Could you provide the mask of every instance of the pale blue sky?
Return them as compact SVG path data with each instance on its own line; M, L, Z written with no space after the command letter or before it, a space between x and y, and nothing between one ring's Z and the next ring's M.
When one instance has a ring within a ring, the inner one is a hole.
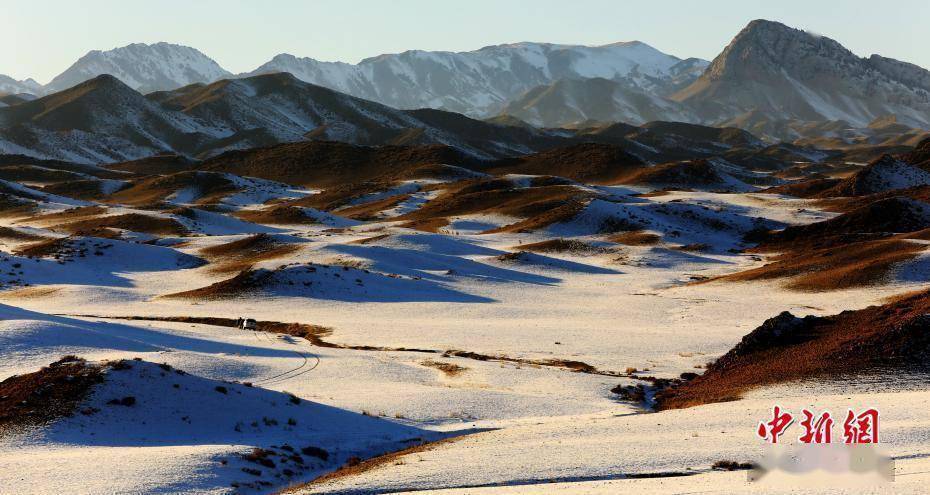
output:
M757 18L776 20L834 38L861 56L877 53L930 68L930 32L925 25L930 17L930 0L862 1L784 0L625 1L615 0L471 0L455 2L444 0L398 0L392 1L268 0L264 1L222 0L47 0L39 2L0 0L0 73L18 78L33 77L44 84L90 49L108 49L132 43L165 41L196 47L234 73L251 70L279 53L355 63L365 57L411 49L464 51L494 44L522 41L592 44L639 40L678 57L713 58L748 21Z

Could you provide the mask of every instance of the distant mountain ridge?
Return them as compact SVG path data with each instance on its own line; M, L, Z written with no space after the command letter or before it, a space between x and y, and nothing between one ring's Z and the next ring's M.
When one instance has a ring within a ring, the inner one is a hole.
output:
M399 108L440 108L477 117L485 117L495 114L512 99L533 88L563 79L601 78L623 82L628 86L655 93L667 93L683 80L694 80L709 62L696 59L683 60L661 52L642 42L635 41L599 46L561 45L542 43L521 43L491 46L468 52L430 52L416 50L368 58L355 65L338 62L323 62L308 58L298 58L288 54L280 54L248 75L272 72L290 72L300 79Z
M523 153L564 143L567 139L529 128L508 127L474 120L458 114L431 109L399 110L301 81L286 72L239 79L225 79L208 85L196 84L173 90L142 95L113 76L102 75L60 92L0 109L0 154L19 154L84 163L103 163L135 159L168 152L193 157L210 156L224 151L309 139L342 141L364 145L405 144L445 144L471 156L484 159Z
M680 59L637 41L595 46L519 43L490 46L469 52L409 51L372 57L355 64L326 62L281 53L252 72L234 75L194 48L164 43L131 45L106 51L91 51L44 87L32 80L18 81L0 75L0 94L52 94L103 74L111 74L141 93L172 91L188 85L281 72L291 73L299 80L399 109L435 108L496 122L525 122L536 127L578 127L622 122L639 125L658 119L746 129L770 141L843 139L848 136L874 137L874 122L894 121L901 127L930 130L930 70L882 56L858 57L836 41L770 21L756 19L740 31L712 63L696 58ZM3 100L0 106L10 106L29 97Z

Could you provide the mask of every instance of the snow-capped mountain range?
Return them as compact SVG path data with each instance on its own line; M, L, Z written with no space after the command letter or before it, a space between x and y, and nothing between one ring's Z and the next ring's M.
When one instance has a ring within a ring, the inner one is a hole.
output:
M616 122L638 125L654 120L679 121L709 125L736 125L777 141L799 139L794 130L809 122L835 122L841 128L867 128L870 122L892 117L903 126L930 129L930 72L918 66L877 55L861 59L833 40L770 21L756 20L743 29L712 63L694 58L680 59L638 41L592 46L521 43L491 46L468 52L411 51L368 58L357 64L326 62L281 53L251 72L233 75L196 49L167 43L135 44L107 51L91 51L46 85L0 76L0 93L43 95L61 91L102 74L111 74L141 93L174 90L187 85L287 71L300 80L400 109L434 108L457 112L474 118L523 121L538 127L561 127Z
M511 100L534 88L565 79L602 78L620 82L647 92L663 94L683 78L694 80L706 66L708 62L695 59L683 60L661 52L642 42L635 41L599 46L560 45L540 43L522 43L492 46L469 52L440 52L410 51L365 59L356 65L326 62L284 54L277 56L251 73L289 72L303 80L400 108L441 108L477 117L486 117L497 113Z

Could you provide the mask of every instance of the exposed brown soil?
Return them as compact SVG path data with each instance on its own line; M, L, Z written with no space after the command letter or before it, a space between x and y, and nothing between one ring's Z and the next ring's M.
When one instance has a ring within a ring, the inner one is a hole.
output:
M235 241L205 248L200 250L201 254L210 260L212 265L211 270L218 273L240 272L247 269L252 265L260 261L278 258L291 254L299 249L299 245L281 242L266 234L262 233Z
M36 203L32 201L21 198L17 196L0 192L0 218L22 218L35 214L38 210Z
M517 174L559 176L582 182L598 184L616 184L622 182L647 166L638 158L625 152L621 147L607 144L583 143L515 158L501 159L484 168L483 171L494 174Z
M368 147L328 141L309 141L283 144L268 147L231 151L205 161L200 169L229 172L237 175L263 178L293 184L327 188L343 184L372 180L384 180L403 175L423 165L442 163L462 165L475 162L453 148L439 145L421 146L394 146Z
M527 251L534 252L551 252L562 253L564 252L582 254L601 253L607 250L582 241L577 240L557 238L535 243L526 244L513 247Z
M412 229L426 232L437 233L442 228L450 225L450 221L446 218L440 217L438 218L434 218L409 221L399 225L401 226L399 227Z
M72 181L62 182L45 186L41 190L44 192L81 200L98 200L104 197L101 187L102 183L98 180L76 180Z
M254 223L270 225L294 225L298 224L303 225L316 224L320 221L301 208L284 204L259 209L251 210L240 210L232 214L237 218Z
M892 197L865 205L831 219L806 225L786 227L783 231L753 234L750 239L760 244L748 252L780 253L772 258L772 262L761 267L713 279L731 281L766 280L792 277L785 286L793 290L822 291L867 286L884 281L895 265L913 259L928 246L911 241L927 237L930 223L926 207L907 198Z
M762 192L774 194L779 194L801 198L812 198L817 197L825 191L829 190L837 185L842 180L830 178L817 179L807 180L771 187L764 190Z
M930 185L925 185L908 188L892 190L887 192L855 197L844 197L820 199L815 202L816 206L828 211L844 213L849 212L866 205L879 201L895 197L908 198L930 204Z
M428 359L421 362L421 365L437 369L441 371L447 376L454 377L459 375L468 369L468 368L457 365L453 363L438 361Z
M73 221L77 219L93 217L104 214L108 211L106 207L94 205L95 206L77 207L53 213L45 214L33 217L30 221L45 224L55 224L64 221Z
M261 289L272 275L271 271L245 269L232 278L220 281L201 288L161 296L166 298L197 299L204 299L211 300L238 297L252 293Z
M396 219L412 221L401 226L432 231L447 224L447 217L482 213L510 216L525 219L516 223L488 231L493 232L538 230L554 223L569 220L578 214L592 195L573 186L556 185L522 188L514 188L512 181L501 179L482 179L461 182L451 186L437 197L423 205L417 210L401 216Z
M861 196L883 192L890 186L882 176L881 170L890 163L894 163L897 159L890 155L884 155L860 170L836 183L834 186L817 193L814 197L823 198Z
M785 284L786 288L803 291L826 291L868 286L884 282L895 265L912 260L928 246L908 241L905 236L897 236L893 238L848 243L840 248L834 247L806 250L793 250L773 258L773 262L757 268L721 277L713 280L738 281L767 280L785 278L791 278Z
M167 175L190 170L196 166L197 163L178 155L167 154L153 156L137 160L108 164L104 166L111 170L116 170L128 172L139 175Z
M441 445L453 442L465 437L465 436L447 438L433 442L423 443L401 450L364 460L355 460L332 472L323 475L309 482L287 488L277 493L281 495L303 491L310 487L361 474L398 461L401 457L416 453L431 450Z
M216 173L187 171L164 176L158 176L144 179L111 195L107 200L116 203L139 206L156 205L163 202L170 196L182 190L191 189L198 191L197 203L211 203L238 190L233 183L222 174Z
M355 240L348 243L351 244L356 244L363 245L373 243L390 237L390 234L380 234L375 236Z
M340 216L362 221L370 221L377 220L381 218L380 214L384 211L395 207L410 198L410 194L400 194L377 200L340 209L335 213Z
M296 206L304 206L326 211L334 210L366 195L387 190L393 187L394 183L390 181L378 181L373 180L369 181L355 182L330 187L316 194L309 195L299 199L287 203Z
M86 177L70 171L53 169L28 165L10 165L8 166L0 166L0 179L17 182L50 183L65 181L81 180Z
M481 213L493 213L522 218L527 218L542 215L569 202L579 202L590 197L592 194L572 186L552 186L521 188L513 188L509 181L507 187L496 181L484 181L470 184L455 190L448 190L415 211L397 218L404 220L421 220L431 218L457 216Z
M546 202L542 202L536 205L541 207L550 206L555 206L549 209L542 208L542 211L526 219L519 222L494 229L489 230L483 233L510 232L530 232L537 231L558 223L568 222L576 217L587 206L588 202L583 198L578 197L567 200L556 206Z
M23 242L34 241L45 239L43 236L17 230L4 226L0 226L0 239L4 239Z
M723 180L711 164L705 159L661 164L640 170L624 179L622 183L627 184L668 186L688 188L698 186L708 186L720 184Z
M80 403L87 397L92 387L104 380L101 368L74 357L66 357L33 373L10 377L0 383L0 435L23 428L41 425L72 414Z
M657 394L657 409L675 409L737 399L743 393L756 387L797 380L822 378L831 379L858 373L866 373L886 369L924 371L930 351L930 292L924 291L903 297L891 303L825 317L797 318L786 312L769 320L749 334L728 353L709 366L703 375L667 388Z
M782 230L763 237L758 250L773 250L787 246L805 246L816 247L841 244L836 238L852 239L861 238L866 239L898 233L914 232L930 227L930 206L902 197L892 197L864 205L836 217L823 221L805 225L790 226Z
M606 238L608 241L631 246L646 246L658 244L661 240L661 236L657 234L641 231L632 231L628 232L624 232L612 235Z
M171 218L156 217L137 213L127 213L118 215L98 217L59 225L52 228L73 233L94 231L103 228L119 229L155 235L184 235L188 233L187 229L177 221Z

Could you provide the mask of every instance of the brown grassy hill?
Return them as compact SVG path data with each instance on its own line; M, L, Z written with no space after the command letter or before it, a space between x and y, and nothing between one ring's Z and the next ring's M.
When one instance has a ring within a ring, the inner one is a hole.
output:
M559 176L582 182L600 184L617 184L647 166L641 160L617 146L593 143L583 143L519 157L499 160L483 168L482 171L494 174L518 174Z
M286 225L315 224L320 223L318 219L301 207L281 204L258 209L241 210L232 214L236 217L249 222L268 225Z
M68 356L33 373L9 377L0 383L0 435L11 430L19 430L26 427L41 425L62 417L73 414L80 403L90 392L93 386L103 381L103 373L101 367L89 364L83 360L72 356Z
M842 180L833 178L818 178L809 180L800 181L767 188L760 192L791 196L801 198L812 198L817 197L826 191L831 190L839 184Z
M402 220L420 220L481 213L493 213L522 218L536 216L563 205L572 200L589 198L592 194L572 186L552 186L477 190L473 190L486 183L473 184L457 190L448 190L436 198L428 202L419 209L398 218Z
M283 144L261 148L231 151L205 161L199 169L203 170L228 172L238 175L262 178L291 184L318 187L329 187L369 180L389 179L394 176L406 174L416 167L438 163L468 165L476 162L453 148L441 145L368 147L328 141L312 141Z
M65 181L82 180L86 177L77 173L65 170L53 169L31 165L10 165L6 166L0 166L0 179L11 181L20 181L40 183L51 183Z
M201 249L199 253L212 262L211 271L222 273L239 272L245 270L255 263L260 261L282 257L292 253L299 249L298 245L281 241L280 239L266 234L258 234L234 241Z
M104 165L107 169L127 172L138 175L165 175L192 170L196 166L197 162L176 154L162 154L136 160L115 163Z
M873 306L855 311L847 311L833 316L797 318L786 312L768 320L743 338L734 348L711 365L703 375L657 393L658 409L676 409L737 399L742 393L757 387L803 379L833 379L851 374L874 372L884 369L901 371L924 370L930 353L930 318L930 292L923 291L880 306Z
M85 180L78 180L61 182L44 186L40 191L66 197L83 200L101 200L106 196L103 191L103 182L95 179L89 179ZM122 187L128 187L127 183Z
M725 180L707 160L699 159L680 162L675 162L657 165L653 167L644 168L629 176L623 181L624 184L639 185L668 186L687 188L694 187L713 186L722 184Z
M882 281L888 276L895 265L911 260L926 249L927 245L913 241L926 239L930 225L930 206L905 198L894 197L869 204L829 220L801 226L792 226L778 232L756 235L760 244L749 251L766 253L777 252L768 265L721 277L714 280L737 281L787 279L786 285L789 289L812 291L824 291L871 285Z
M209 203L239 190L224 174L212 172L186 171L163 176L158 176L140 180L110 196L107 201L130 205L156 205L164 201L173 194L186 189L192 189L197 191L197 203Z
M158 217L135 213L127 213L118 215L95 217L55 226L53 229L72 233L89 232L101 229L119 229L156 235L184 235L188 233L186 228L177 221L171 218Z

